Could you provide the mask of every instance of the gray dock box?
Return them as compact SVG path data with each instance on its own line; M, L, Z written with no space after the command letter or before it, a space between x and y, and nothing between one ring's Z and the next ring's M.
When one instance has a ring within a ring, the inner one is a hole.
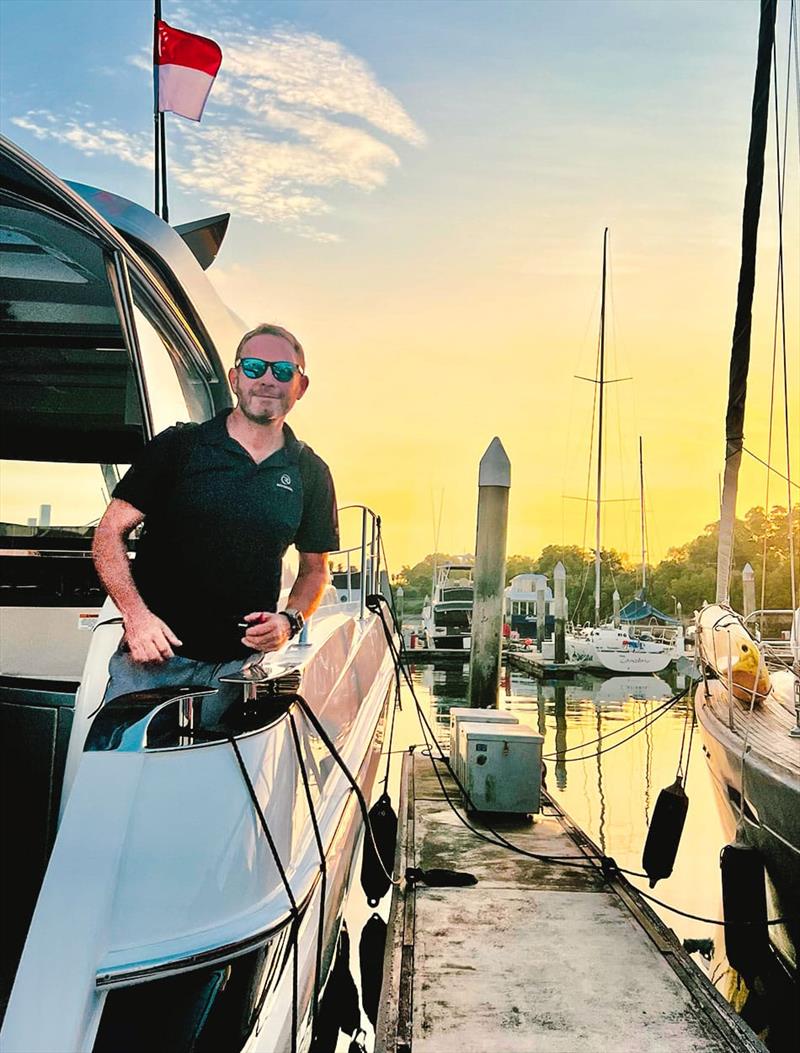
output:
M459 746L459 725L461 721L512 724L518 724L518 718L509 712L496 709L486 709L467 707L452 707L449 712L450 720L450 763L458 779L463 783L464 779Z
M471 801L471 806L477 811L538 814L540 807L541 770L543 737L525 725L491 724L461 720L459 724L459 755L464 775L462 779Z

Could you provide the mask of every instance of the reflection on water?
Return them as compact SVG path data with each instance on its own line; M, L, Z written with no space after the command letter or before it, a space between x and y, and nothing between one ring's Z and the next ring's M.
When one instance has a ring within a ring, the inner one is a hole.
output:
M716 807L698 730L692 738L692 692L660 716L656 711L676 692L690 683L681 673L601 679L586 674L567 682L543 682L515 670L503 670L500 704L544 736L547 789L567 812L620 866L640 872L647 829L659 791L674 782L682 752L684 782L690 805L672 876L659 882L653 894L684 911L708 918L721 919L719 852L727 840ZM776 1053L794 1048L796 1036L794 992L787 989L784 978L777 975L757 984L758 994L748 990L727 964L721 927L685 918L653 905L666 923L672 928L723 993ZM448 659L412 668L418 697L442 746L449 742L449 709L465 701L469 662ZM424 743L412 701L408 698L397 717L394 750ZM352 920L353 901L365 899L356 884L347 910L351 933L359 933L373 913L364 903L356 907L357 921ZM400 765L398 754L388 783L395 809L398 801ZM390 896L386 896L377 910L386 919ZM648 891L646 880L632 879L636 885ZM350 962L358 979L358 958Z

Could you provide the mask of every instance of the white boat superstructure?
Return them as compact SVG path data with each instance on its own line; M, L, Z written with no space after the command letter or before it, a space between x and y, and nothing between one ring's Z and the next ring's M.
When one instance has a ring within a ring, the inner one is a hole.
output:
M130 694L103 705L110 657L121 640L121 619L100 588L90 556L93 528L118 477L154 434L177 421L202 421L231 405L221 350L230 355L245 327L229 313L200 268L211 263L213 236L193 243L144 208L104 191L66 185L6 139L0 139L0 253L11 277L3 285L7 308L0 320L2 443L0 561L3 565L0 712L4 801L2 839L16 859L5 871L2 1002L6 1003L0 1045L8 1053L81 1053L168 1048L172 1053L306 1049L311 1042L316 1005L334 956L345 892L362 823L355 786L368 798L378 761L383 717L395 680L387 632L373 600L381 576L378 516L359 505L361 539L341 557L358 566L359 584L341 594L331 587L307 628L290 646L249 666L240 686L242 701L210 717L213 692L201 683Z
M429 647L442 650L468 650L471 645L471 630L474 589L472 577L473 565L465 563L447 563L439 566L431 598L425 605L422 612L422 626Z

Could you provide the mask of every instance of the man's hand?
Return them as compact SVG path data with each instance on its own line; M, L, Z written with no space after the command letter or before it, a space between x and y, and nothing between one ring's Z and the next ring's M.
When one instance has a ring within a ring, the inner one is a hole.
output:
M148 610L144 610L134 615L124 616L125 638L131 658L138 663L154 662L159 663L174 656L172 645L180 647L182 643L166 623Z
M266 652L278 650L290 637L290 628L288 619L283 614L264 612L253 612L244 616L243 621L249 624L241 643L255 651Z

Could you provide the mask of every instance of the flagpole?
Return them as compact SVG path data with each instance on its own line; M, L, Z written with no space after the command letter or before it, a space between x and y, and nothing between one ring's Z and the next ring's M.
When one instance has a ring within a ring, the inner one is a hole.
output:
M153 108L154 130L154 210L155 214L160 216L160 194L161 172L160 148L161 136L161 125L159 111L159 67L157 62L158 54L158 24L161 18L161 0L154 0L153 33Z
M169 221L168 197L167 192L167 171L166 138L165 113L159 113L161 125L161 147L160 151L161 159L162 183L162 217L165 222Z

